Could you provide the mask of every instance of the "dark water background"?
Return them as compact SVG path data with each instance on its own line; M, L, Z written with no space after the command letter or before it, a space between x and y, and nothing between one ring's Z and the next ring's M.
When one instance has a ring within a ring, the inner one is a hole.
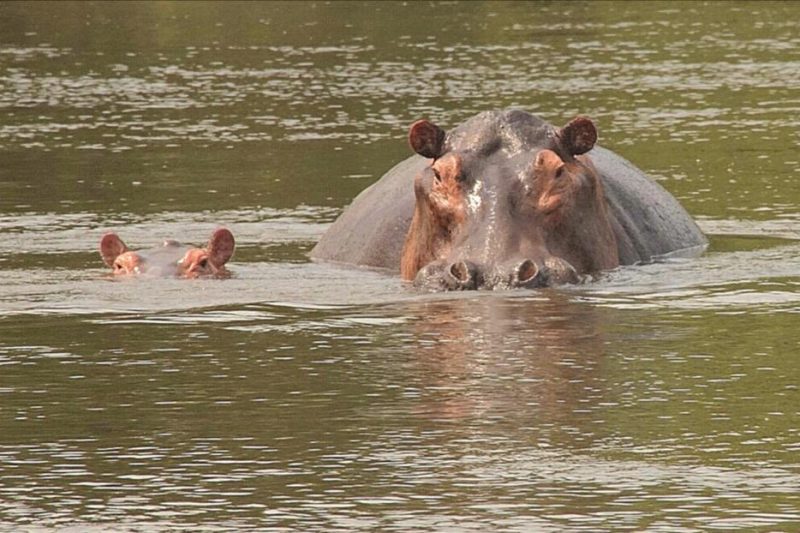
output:
M797 531L800 527L800 17L800 3L587 2L549 3L5 3L0 17L0 529L94 531L622 531ZM580 112L594 117L603 144L636 163L677 196L709 235L712 245L702 258L620 269L593 285L554 290L448 295L418 294L392 276L311 263L305 254L352 197L407 154L407 125L424 115L449 128L481 110L518 106L561 125ZM108 280L96 249L103 232L114 230L133 247L148 247L168 237L200 245L218 224L228 226L238 238L232 280Z

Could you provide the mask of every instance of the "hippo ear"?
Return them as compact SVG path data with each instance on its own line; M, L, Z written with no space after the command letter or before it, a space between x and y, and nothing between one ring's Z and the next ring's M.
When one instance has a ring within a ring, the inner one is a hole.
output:
M578 116L557 132L563 147L571 156L580 155L587 152L592 149L597 140L597 131L591 119L585 116Z
M209 255L209 261L217 268L222 267L233 255L235 247L235 241L231 232L225 228L220 228L215 230L210 239L207 246L207 250Z
M128 251L128 248L122 240L114 233L107 233L102 238L100 242L100 254L105 264L110 267L114 265L114 262L118 256Z
M414 151L423 157L436 159L442 155L444 150L445 131L436 125L425 119L417 121L411 125L409 132L409 144Z

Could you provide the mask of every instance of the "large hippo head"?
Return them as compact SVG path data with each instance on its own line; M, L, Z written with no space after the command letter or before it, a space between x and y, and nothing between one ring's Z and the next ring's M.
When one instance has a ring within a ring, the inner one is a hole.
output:
M143 275L163 277L178 277L193 278L205 276L223 276L228 273L224 266L233 254L235 246L234 237L228 229L222 228L215 230L205 247L200 248L183 245L173 240L166 240L162 246L140 251L131 251L115 233L106 233L100 241L100 253L106 265L112 268L115 275Z
M410 128L409 141L413 150L432 161L414 178L415 210L402 252L401 275L419 285L439 289L463 289L543 286L577 281L584 275L619 266L616 238L611 226L602 184L587 153L597 141L596 128L589 118L579 116L562 128L556 128L536 117L523 112L511 110L480 114L448 133L427 120L416 121Z

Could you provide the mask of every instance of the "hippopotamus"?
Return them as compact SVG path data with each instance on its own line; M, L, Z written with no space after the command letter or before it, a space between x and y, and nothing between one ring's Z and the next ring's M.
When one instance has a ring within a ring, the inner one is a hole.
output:
M210 277L223 277L229 274L225 266L234 253L235 243L232 233L227 228L219 228L213 232L206 246L202 248L184 245L174 240L167 240L160 246L138 251L131 251L116 233L105 233L100 242L100 253L106 265L113 268L113 275L144 275L158 277L180 277L187 278Z
M705 249L708 241L691 217L671 194L627 160L597 145L597 128L590 118L580 115L560 128L522 110L509 109L479 113L448 132L427 119L419 120L409 127L409 144L416 154L396 165L379 180L360 193L331 226L310 253L311 259L390 270L421 287L444 290L489 288L540 287L593 279L600 273L620 266L652 261L667 255L697 255Z

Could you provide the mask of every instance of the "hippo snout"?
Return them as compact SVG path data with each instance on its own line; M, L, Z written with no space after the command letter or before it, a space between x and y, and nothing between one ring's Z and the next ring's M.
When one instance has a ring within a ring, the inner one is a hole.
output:
M525 259L521 260L515 260L506 262L490 270L490 274L486 276L485 288L494 289L523 288L539 288L551 285L551 278L549 270L546 265L538 263L531 259Z
M451 263L443 261L438 261L429 264L419 270L414 281L415 287L436 291L469 290L476 290L483 282L483 277L481 271L477 265L468 261L459 261Z
M472 290L477 289L482 282L482 277L480 269L474 263L466 261L458 261L448 266L444 271L444 284L448 290Z
M509 286L514 287L521 287L530 288L546 286L548 281L548 274L546 268L540 268L533 260L527 259L518 264L514 265L510 272Z
M414 281L415 287L436 291L523 288L537 288L566 283L575 283L579 281L579 277L573 267L563 259L550 257L542 262L527 259L508 261L499 265L483 265L467 260L461 260L453 262L441 261L431 263L420 269Z

